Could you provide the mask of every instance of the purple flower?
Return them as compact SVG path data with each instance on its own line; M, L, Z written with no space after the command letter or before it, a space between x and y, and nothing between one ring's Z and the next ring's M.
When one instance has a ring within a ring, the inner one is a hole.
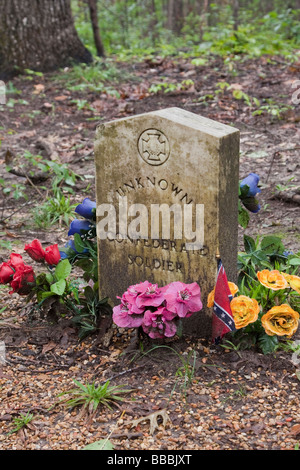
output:
M176 334L176 325L174 321L171 321L177 316L172 312L168 311L165 307L160 307L155 311L153 312L149 310L146 310L142 326L144 332L149 335L152 339L156 338L171 337Z
M90 230L93 226L88 220L83 220L75 219L71 222L70 227L68 234L70 237L70 235L74 235L76 233L81 234Z
M294 254L293 251L288 250L284 250L286 251L283 251L283 256L286 257L287 257Z
M94 219L95 217L96 202L91 201L89 198L85 198L82 203L77 206L75 210L75 212L86 219Z
M161 305L164 300L164 296L161 291L158 287L157 284L152 284L147 281L145 282L148 284L144 290L137 296L136 300L136 304L138 308L146 307L148 306L157 307Z
M149 306L156 307L160 306L164 300L164 296L161 289L158 288L157 284L152 284L147 281L131 286L126 292L125 295L127 301L134 305L139 309L144 308Z
M113 308L113 315L112 317L115 324L120 327L127 328L136 328L141 326L143 321L143 315L134 313L131 311L130 306L127 302L121 299L121 304Z
M248 193L243 196L246 197L254 197L256 194L261 192L261 188L258 188L258 185L260 178L257 174L253 173L250 173L249 175L240 182L240 187L248 186L249 188Z
M177 281L170 284L163 289L163 291L166 301L166 306L168 310L175 313L180 317L188 317L192 315L192 313L197 312L202 309L201 295L199 286L197 283L185 284L181 282Z

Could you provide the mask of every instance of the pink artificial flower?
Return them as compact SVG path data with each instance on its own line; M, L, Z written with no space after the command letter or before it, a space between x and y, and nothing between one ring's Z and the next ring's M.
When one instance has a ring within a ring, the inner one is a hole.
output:
M115 324L120 327L125 328L136 328L141 326L143 321L143 315L139 314L133 313L130 308L130 304L123 299L121 299L121 304L113 308L113 315L112 317Z
M136 304L136 300L139 293L138 292L135 288L135 286L130 286L127 290L122 296L121 301L123 300L123 301L129 305L130 305L130 309L132 313L139 314L144 313L144 308L139 308Z
M149 307L147 306L157 307L161 305L165 299L163 294L156 284L153 284L147 281L141 283L134 286L134 288L137 293L135 300L136 305L138 308Z
M196 312L202 309L202 305L201 298L200 289L199 285L195 282L190 284L185 284L181 282L177 281L170 284L163 290L166 301L166 306L168 310L175 313L182 318L191 316L193 312Z
M144 320L142 325L143 331L147 334L153 339L157 338L170 337L174 336L176 333L176 324L172 320L177 316L172 312L168 311L165 307L160 307L155 311L153 312L147 309L144 316Z

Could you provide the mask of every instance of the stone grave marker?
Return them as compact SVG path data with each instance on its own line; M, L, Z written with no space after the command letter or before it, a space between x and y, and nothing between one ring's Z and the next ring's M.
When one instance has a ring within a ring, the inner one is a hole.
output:
M97 219L97 228L99 263L99 287L101 296L110 298L113 305L119 304L118 298L129 286L147 280L162 286L174 281L187 283L196 282L200 285L203 309L184 321L185 332L202 337L208 336L211 331L211 311L206 308L207 295L215 285L217 265L216 255L220 253L229 281L235 282L237 265L239 154L239 130L178 108L165 109L116 120L98 126L95 147Z

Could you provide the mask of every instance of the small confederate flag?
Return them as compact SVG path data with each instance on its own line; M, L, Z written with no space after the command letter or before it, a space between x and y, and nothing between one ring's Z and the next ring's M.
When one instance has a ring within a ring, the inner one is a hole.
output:
M235 331L235 325L232 314L231 310L230 303L233 297L230 291L226 274L225 270L222 263L221 259L218 259L218 268L217 279L215 288L213 313L212 326L212 340L214 344L218 344L224 335L230 331Z

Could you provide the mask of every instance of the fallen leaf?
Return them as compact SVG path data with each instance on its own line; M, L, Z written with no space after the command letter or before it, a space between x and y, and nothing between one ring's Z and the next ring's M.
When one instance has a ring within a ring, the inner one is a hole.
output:
M300 435L300 424L297 424L293 426L292 427L290 430L290 434L296 437L299 433Z
M142 417L133 421L132 422L132 426L136 426L141 422L148 419L150 422L150 434L153 435L155 431L159 426L158 419L159 415L163 420L162 424L165 428L165 426L170 419L165 409L155 412L150 414L144 417Z
M6 235L11 238L18 238L18 236L14 234L13 233L6 230L5 231Z
M251 430L256 434L260 434L263 429L264 429L265 425L262 421L261 423L256 424L252 426Z
M44 354L49 351L55 349L55 348L57 345L57 344L51 341L50 342L44 345L42 349L42 354Z
M42 108L42 109L47 110L52 110L53 106L51 103L45 102L47 103L43 103Z
M230 89L237 90L242 90L242 88L243 88L241 84L237 83L234 83L230 85Z
M42 84L36 84L38 85L34 85L35 90L34 90L33 94L39 94L45 90L45 86Z
M61 95L59 96L58 96L54 98L56 102L57 101L64 101L68 99L69 97L65 95Z

